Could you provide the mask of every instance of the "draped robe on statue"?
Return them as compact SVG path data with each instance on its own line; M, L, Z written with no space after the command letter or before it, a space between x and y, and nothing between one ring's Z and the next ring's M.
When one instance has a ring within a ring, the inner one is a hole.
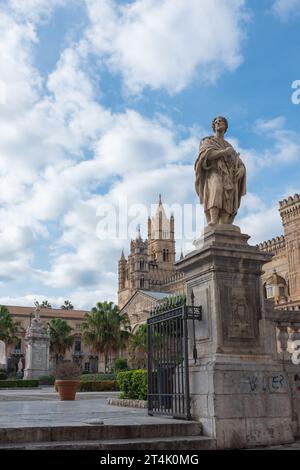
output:
M245 170L243 176L238 181L235 176L237 170L242 167L245 168L243 163L237 154L231 156L221 157L213 160L209 160L210 153L214 151L218 151L227 147L232 147L230 143L225 140L211 136L203 139L200 144L199 153L198 157L195 163L196 180L195 185L196 191L200 199L200 203L204 205L205 213L213 208L217 208L229 214L232 222L236 214L240 205L241 198L246 192L246 183Z

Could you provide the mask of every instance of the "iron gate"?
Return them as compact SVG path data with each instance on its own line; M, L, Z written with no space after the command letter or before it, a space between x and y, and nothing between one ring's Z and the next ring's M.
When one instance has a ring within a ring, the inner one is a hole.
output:
M188 306L186 304L164 311L158 314L154 314L147 320L148 328L148 413L151 415L167 415L176 418L191 419L190 406L189 373L188 338L188 320L192 320L192 324L190 330L193 341L193 356L196 361L197 355L195 336L195 319L201 320L201 307Z

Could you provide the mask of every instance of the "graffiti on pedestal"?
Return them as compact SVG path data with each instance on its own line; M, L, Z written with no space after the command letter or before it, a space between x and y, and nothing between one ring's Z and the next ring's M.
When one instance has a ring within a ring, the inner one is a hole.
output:
M252 374L254 375L249 375L241 379L241 386L249 392L276 392L287 388L287 382L285 376L281 374L267 375L258 375Z

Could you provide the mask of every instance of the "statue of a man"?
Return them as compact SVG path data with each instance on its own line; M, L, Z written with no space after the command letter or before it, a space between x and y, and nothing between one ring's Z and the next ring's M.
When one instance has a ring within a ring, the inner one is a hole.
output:
M215 135L203 138L200 143L199 154L195 164L196 181L195 184L196 191L200 199L200 203L204 205L204 209L207 221L209 225L224 224L232 224L240 205L241 198L246 192L246 169L238 154L234 149L231 144L224 139L224 135L228 127L228 123L225 117L219 116L213 120L212 125Z

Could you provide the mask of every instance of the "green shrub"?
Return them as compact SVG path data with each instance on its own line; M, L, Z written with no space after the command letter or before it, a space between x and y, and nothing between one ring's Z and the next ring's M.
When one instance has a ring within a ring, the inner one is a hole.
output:
M117 378L119 385L120 393L121 391L120 397L122 398L143 400L147 400L147 371L143 369L139 369L141 370L137 370L122 372L118 373Z
M0 373L7 373L7 369L0 368Z
M54 385L55 379L55 377L53 376L40 376L39 379L40 385Z
M98 374L95 374L81 375L80 380L82 382L102 381L111 380L116 380L116 374L107 374L102 373Z
M127 371L128 369L128 363L126 358L122 357L119 357L114 360L113 366L112 368L114 372Z
M39 380L33 379L29 379L31 380L0 380L0 388L31 388L38 387L39 385Z
M7 374L8 379L14 380L17 379L17 375L15 371L8 371Z
M0 370L0 380L6 380L7 378L7 373L5 372L1 372Z
M78 391L87 392L92 392L111 391L117 391L118 389L118 382L115 380L103 380L101 381L81 381L79 386Z

